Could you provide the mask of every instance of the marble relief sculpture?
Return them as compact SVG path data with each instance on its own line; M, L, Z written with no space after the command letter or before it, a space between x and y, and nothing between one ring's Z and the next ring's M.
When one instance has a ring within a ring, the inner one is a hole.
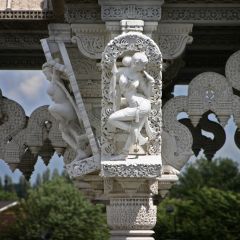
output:
M114 112L109 116L108 120L108 124L116 128L123 130L128 133L127 140L123 148L122 152L128 154L129 149L133 145L144 145L148 141L148 137L144 137L141 132L143 126L148 124L147 120L151 110L151 105L150 98L152 94L152 90L154 79L144 70L146 65L148 62L148 58L144 52L135 52L132 57L128 56L125 56L122 61L124 67L117 69L116 62L115 62L112 70L113 76L110 85L110 94L112 99Z
M82 129L83 129L81 122L78 120L76 112L74 103L70 99L69 93L65 87L60 75L61 71L58 70L53 66L51 67L48 62L44 67L44 72L47 77L50 81L47 92L51 98L53 102L48 109L54 118L58 121L59 125L59 129L62 134L62 137L73 149L76 152L78 159L83 159L91 156L91 149L88 143L88 140ZM55 66L59 66L61 66L56 59Z
M101 63L102 67L102 137L101 142L102 160L119 160L146 155L160 155L161 151L161 80L161 69L162 57L158 47L154 41L140 32L131 29L128 33L124 32L110 41L105 49Z

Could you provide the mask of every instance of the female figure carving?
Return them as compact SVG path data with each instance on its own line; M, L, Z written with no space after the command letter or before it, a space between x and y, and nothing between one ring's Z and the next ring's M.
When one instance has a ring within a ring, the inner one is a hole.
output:
M153 77L149 75L145 70L144 72L145 67L148 62L148 58L144 52L136 52L132 57L128 56L125 56L122 61L124 66L118 69L117 68L115 63L112 70L113 76L111 83L111 87L110 92L114 107L113 107L115 112L109 116L108 123L112 126L128 132L129 134L127 141L123 149L123 153L128 153L130 147L134 144L140 145L144 145L148 140L148 138L142 136L141 131L143 127L146 123L151 110L151 104L150 99L152 92L152 88L154 81Z
M52 69L45 69L46 76L50 79L50 83L47 92L51 98L53 102L48 109L49 111L59 123L59 130L61 131L63 140L65 140L76 152L79 159L85 158L91 155L91 151L89 146L87 143L88 141L86 135L82 133L81 127L78 120L75 110L68 98L65 92L61 86L60 72L54 68Z

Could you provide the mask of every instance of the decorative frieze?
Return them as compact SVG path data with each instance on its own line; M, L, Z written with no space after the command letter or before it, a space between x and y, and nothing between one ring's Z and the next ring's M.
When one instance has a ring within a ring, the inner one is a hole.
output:
M173 23L177 23L179 22L183 23L206 24L222 24L224 25L238 23L240 19L240 8L238 4L216 4L209 4L207 5L199 3L199 4L187 4L179 3L181 4L175 3L177 4L167 4L163 5L162 10L162 15L161 22Z
M99 5L93 3L89 4L80 3L82 4L67 4L65 7L65 21L68 23L97 23L102 23L101 16L101 10Z
M131 1L131 2L124 0L125 1L120 1L117 3L113 1L107 0L100 0L98 1L101 6L101 17L103 21L119 21L123 19L140 19L146 21L159 21L161 18L161 5L162 5L164 1L160 0L153 0L145 2L137 1Z
M36 10L38 11L28 10L8 10L4 11L0 11L0 20L41 20L52 19L53 17L53 12L49 11L42 11Z
M136 159L132 159L127 161L128 162L118 161L102 161L102 172L101 174L105 177L119 177L140 178L155 178L161 175L161 157L153 156L140 156Z

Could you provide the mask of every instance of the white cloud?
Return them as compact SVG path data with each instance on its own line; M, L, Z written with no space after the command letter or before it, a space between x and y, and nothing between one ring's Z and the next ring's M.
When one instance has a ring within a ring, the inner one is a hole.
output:
M38 107L44 105L49 105L51 101L47 94L47 88L48 82L45 77L41 71L20 71L16 70L14 71L0 71L0 87L2 90L4 96L17 102L23 107L25 111L28 116Z
M35 99L39 94L41 90L43 90L44 85L44 81L41 77L42 76L37 76L32 76L31 78L24 80L22 80L19 86L19 91L25 96L31 99Z

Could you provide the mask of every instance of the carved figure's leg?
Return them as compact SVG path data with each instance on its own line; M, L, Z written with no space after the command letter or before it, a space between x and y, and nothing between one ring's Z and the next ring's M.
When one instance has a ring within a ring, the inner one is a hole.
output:
M148 117L142 117L144 118L140 118L140 122L138 123L134 129L134 133L136 140L135 142L140 145L140 146L145 144L148 140L148 138L147 137L143 137L141 133L141 131L145 122L147 118Z
M135 119L137 109L135 108L129 108L129 107L120 110L110 115L109 120L108 118L108 123L115 127L123 130L129 132L131 131L131 123L126 123Z

